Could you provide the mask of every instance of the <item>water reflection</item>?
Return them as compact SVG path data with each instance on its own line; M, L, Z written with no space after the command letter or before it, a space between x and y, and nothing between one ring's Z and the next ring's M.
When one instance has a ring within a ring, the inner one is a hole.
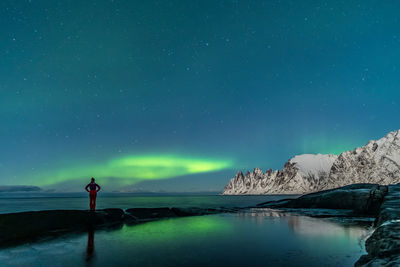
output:
M366 227L360 226L348 226L338 223L332 221L309 217L299 216L290 216L287 221L290 228L294 232L299 235L314 236L333 236L342 235L351 238L355 239L362 238L366 231Z
M88 237L86 253L86 262L88 263L94 258L95 254L94 236L94 229L92 228L91 227L88 231Z
M329 237L330 236L341 236L357 240L364 239L364 237L368 235L367 227L359 225L347 225L327 219L316 218L292 214L270 209L252 209L251 211L239 213L237 217L244 219L247 217L255 220L257 224L264 224L266 219L270 218L286 222L290 230L296 235L309 236Z
M130 226L125 226L115 231L97 230L96 235L96 245L94 239L95 230L91 229L83 235L75 235L44 242L32 243L17 247L0 250L0 266L38 266L45 265L80 266L194 266L254 266L305 266L309 267L320 266L351 266L364 252L358 241L365 228L358 226L348 226L332 221L295 215L288 213L283 213L272 210L257 210L235 214L223 214L169 219Z
M209 235L216 235L222 233L233 232L232 224L228 221L218 216L192 216L194 217L175 218L167 219L131 226L123 226L121 233L120 231L121 241L125 240L128 242L140 242L141 244L167 242L175 242L176 240L180 240L184 237L193 239L200 238Z

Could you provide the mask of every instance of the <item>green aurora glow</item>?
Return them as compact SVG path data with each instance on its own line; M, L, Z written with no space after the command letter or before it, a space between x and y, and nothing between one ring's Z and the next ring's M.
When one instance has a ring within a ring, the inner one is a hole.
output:
M79 166L72 166L67 168L40 174L33 178L32 182L36 181L35 184L39 186L46 186L74 179L87 179L91 177L100 178L119 178L126 183L133 184L141 180L147 180L164 179L193 174L217 171L229 168L233 166L233 161L230 160L195 158L186 157L181 155L131 155L111 160L102 164L98 164Z
M210 216L198 216L182 218L175 218L146 223L133 226L124 226L120 233L121 239L130 242L139 242L143 244L148 243L167 242L171 242L175 240L181 240L183 235L187 238L200 238L208 235L225 234L229 233L233 231L233 226L230 221L221 217L209 215Z
M326 154L331 154L340 155L342 152L352 150L358 147L366 145L369 137L357 136L347 137L338 135L337 139L329 137L329 135L321 133L314 133L300 136L297 144L298 152L297 154L310 153L319 154L317 153Z
M144 182L136 185L151 191L220 191L238 170L267 169L281 169L291 157L304 153L340 153L383 137L389 132L400 128L400 84L399 5L397 1L385 1L377 10L375 1L268 1L48 1L2 1L0 11L2 25L0 87L0 185L45 185L64 183L56 189L82 192L83 178L96 177L102 185L112 181L117 192L119 184ZM232 168L229 161L209 159L208 154L217 159L233 159L235 164ZM205 159L192 159L193 155L205 155ZM175 176L186 177L181 179L168 179ZM222 170L221 175L211 171Z

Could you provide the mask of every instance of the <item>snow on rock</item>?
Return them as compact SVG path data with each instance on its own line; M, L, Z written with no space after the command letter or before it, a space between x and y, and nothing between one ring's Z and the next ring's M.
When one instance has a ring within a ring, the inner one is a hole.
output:
M337 158L337 156L332 154L322 155L324 154L302 154L304 155L299 155L292 158L290 162L294 163L298 170L301 175L313 175L317 177L319 176L321 172L328 173L328 174L334 162Z
M383 138L376 141L371 141L366 145L353 150L344 152L338 156L330 154L305 154L296 156L286 162L282 170L269 170L264 173L258 168L254 169L253 172L248 172L244 175L240 170L228 183L225 187L223 193L225 195L248 194L301 194L339 187L355 183L365 183L392 184L400 182L400 130L388 133L389 134Z
M315 155L311 154L305 154L294 157L287 162L282 170L271 171L271 169L264 173L259 168L255 168L253 172L248 172L244 175L240 170L236 175L228 184L225 188L223 194L229 195L232 194L301 194L312 191L318 191L322 184L325 184L331 167L337 156L329 154L327 155L319 154Z
M358 183L365 182L382 184L386 185L400 182L400 130L391 132L386 136L376 141L369 141L367 145L363 147L357 148L355 150L343 152L334 163L331 169L328 183L338 186L349 184L349 182Z

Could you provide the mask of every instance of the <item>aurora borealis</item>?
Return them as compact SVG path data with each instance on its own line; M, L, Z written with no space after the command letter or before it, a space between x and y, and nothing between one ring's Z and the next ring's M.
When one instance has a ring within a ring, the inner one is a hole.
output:
M120 183L131 184L138 181L146 180L163 179L180 176L208 172L212 172L222 170L233 166L231 161L204 159L188 158L171 155L145 155L141 156L129 156L111 160L113 161L97 164L99 165L84 164L78 167L73 166L69 169L61 169L51 172L45 173L41 173L31 182L42 186L46 186L55 184L73 179L84 179L91 176L92 172L96 174L96 178L105 179L112 177L116 177L125 181Z
M400 23L398 16L400 6L397 1L225 1L221 0L207 1L124 1L120 0L86 1L21 0L0 2L0 123L0 185L23 185L54 186L60 190L70 182L77 191L94 175L107 191L107 181L147 191L219 191L238 169L267 168L279 169L292 156L303 153L340 153L381 137L390 131L400 129L399 89Z

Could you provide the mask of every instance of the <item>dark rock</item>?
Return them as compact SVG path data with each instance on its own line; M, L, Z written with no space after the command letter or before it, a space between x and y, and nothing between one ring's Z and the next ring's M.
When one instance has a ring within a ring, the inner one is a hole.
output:
M127 215L129 215L133 217L136 221L146 221L164 218L178 217L177 216L170 208L165 207L163 208L135 208L127 209L126 211Z
M256 206L259 207L282 207L286 204L288 204L286 203L290 201L293 199L280 199L282 200L273 201L269 201L257 204Z
M371 256L384 257L400 253L400 240L399 236L400 228L400 223L390 223L390 224L379 226L374 232L366 241L365 246L366 244L366 250Z
M387 193L380 208L380 211L375 221L376 230L372 234L366 241L365 246L368 255L363 255L355 264L355 266L400 266L400 184L395 185L389 185Z
M0 246L8 246L15 245L29 241L33 241L46 236L56 236L67 233L84 231L103 228L111 228L120 227L124 224L135 224L155 220L167 218L213 214L225 212L236 212L238 208L227 209L225 208L214 209L194 208L133 208L129 209L125 212L121 209L111 209L97 210L92 212L85 210L53 210L25 212L6 214L0 214Z
M134 208L126 210L126 218L130 218L128 220L133 220L134 222L138 222L149 221L157 219L178 217L195 216L213 214L236 211L235 209L231 209L221 208L217 209L211 208L170 208L164 207L166 208Z
M400 223L398 222L396 223L391 223L383 225L377 228L371 236L367 240L365 244L366 250L368 253L368 255L364 255L356 262L355 266L400 266L400 240L399 236L400 230Z
M203 208L174 208L172 209L174 213L181 217L188 216L204 215L221 213L222 212L227 212L227 210L225 209L204 208Z
M55 234L62 232L80 231L84 231L90 228L113 227L120 225L122 225L124 212L120 209L105 209L93 212L84 210L57 210L37 211L6 214L0 214L0 246L8 245L22 241L35 239L44 235Z
M380 206L387 191L387 186L382 186L375 184L354 184L335 189L332 189L310 194L304 195L296 199L287 199L274 202L268 202L260 204L258 206L274 208L285 208L330 209L338 209L353 210L354 214L362 216L376 216L379 212Z
M375 226L379 226L383 224L383 223L387 221L399 219L400 217L400 210L399 208L389 207L382 207L382 208L378 216L375 221ZM384 206L383 204L382 206Z

